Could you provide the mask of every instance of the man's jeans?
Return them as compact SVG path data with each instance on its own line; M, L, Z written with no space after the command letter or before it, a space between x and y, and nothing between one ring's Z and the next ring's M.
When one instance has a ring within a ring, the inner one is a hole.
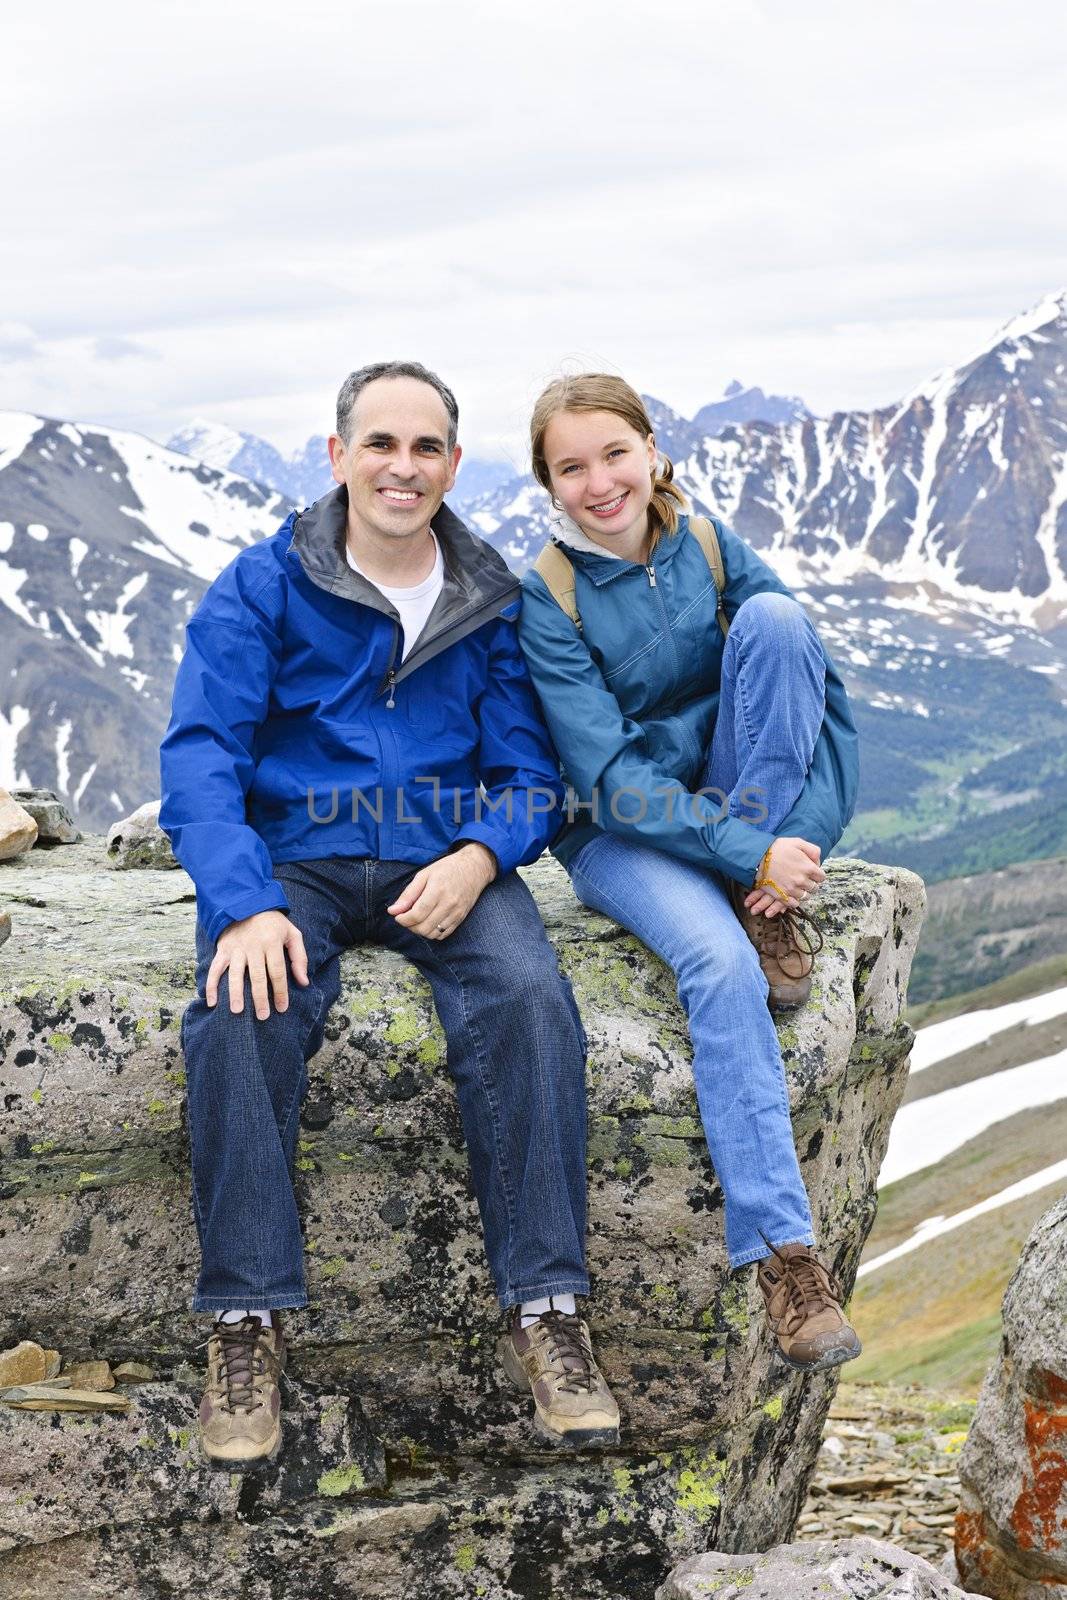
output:
M718 873L606 832L589 841L572 859L568 869L581 902L625 926L673 969L689 1023L697 1098L711 1156L725 1199L727 1252L734 1268L769 1255L760 1231L776 1246L789 1242L814 1243L810 1210L795 1154L785 1078L776 1030L766 1004L768 988L754 948L737 919ZM762 594L747 599L737 610L724 650L719 711L701 786L727 794L732 816L752 816L741 796L756 788L769 814L758 826L774 834L800 794L824 713L824 664L817 634L798 603L783 595Z
M246 978L244 1011L232 1015L225 975L213 1009L204 1002L204 983L216 946L197 925L198 993L183 1015L195 1214L203 1261L192 1307L200 1312L245 1307L284 1308L306 1305L302 1241L292 1181L301 1100L307 1088L306 1062L322 1044L324 1021L339 991L339 951L367 940L400 951L427 977L444 1028L492 1275L503 1307L556 1293L589 1293L585 1263L586 1165L585 1037L569 985L562 975L532 897L515 872L491 882L455 933L435 942L402 927L385 911L416 872L410 863L335 857L276 866L307 951L310 984L300 988L288 973L289 1010L256 1020Z

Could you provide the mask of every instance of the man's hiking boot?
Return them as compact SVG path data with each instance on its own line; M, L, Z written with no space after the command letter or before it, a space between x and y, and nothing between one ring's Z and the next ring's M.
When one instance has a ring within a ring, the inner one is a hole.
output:
M499 1352L506 1375L519 1388L532 1390L535 1406L535 1430L543 1441L564 1448L601 1447L618 1445L620 1417L618 1407L593 1357L588 1329L579 1316L551 1309L526 1328L521 1327L520 1309L516 1307Z
M728 888L732 905L746 933L756 949L762 970L769 984L768 1007L773 1013L803 1005L809 997L815 956L823 945L821 933L809 914L798 908L787 908L773 917L749 912L744 905L745 898L752 891L731 879Z
M758 1282L766 1304L769 1322L776 1337L781 1357L792 1369L808 1372L818 1372L853 1359L861 1353L861 1342L843 1313L840 1285L806 1244L794 1243L772 1248L772 1255L759 1263Z
M282 1435L279 1377L285 1362L284 1338L275 1312L273 1326L265 1327L256 1316L249 1316L236 1323L215 1322L208 1340L208 1376L199 1414L203 1454L211 1461L233 1468L269 1461L278 1451Z

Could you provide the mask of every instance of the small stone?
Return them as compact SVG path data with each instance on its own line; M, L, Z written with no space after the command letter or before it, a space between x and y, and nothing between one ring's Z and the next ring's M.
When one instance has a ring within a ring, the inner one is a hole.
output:
M62 1375L70 1380L72 1388L97 1392L113 1390L116 1385L109 1363L104 1360L91 1360L67 1365Z
M833 1494L860 1494L895 1488L911 1481L908 1475L890 1472L875 1472L846 1477L826 1479L824 1486L826 1492Z
M15 801L7 790L0 788L0 860L9 860L29 850L36 841L38 832L37 825L32 816L19 804Z
M130 1385L153 1381L155 1377L153 1369L145 1364L134 1361L126 1361L113 1368L113 1376L118 1383Z
M50 1393L57 1389L67 1389L71 1387L70 1380L61 1376L41 1383L15 1385L0 1391L0 1399L15 1398L37 1392Z
M176 869L179 865L173 854L168 836L160 828L158 822L160 802L154 801L141 806L127 818L112 825L107 835L106 848L109 865L117 870L144 869Z
M49 1364L48 1357L51 1353L32 1341L22 1341L21 1343L0 1353L0 1390L16 1385L41 1382L46 1378Z
M73 822L70 812L54 791L30 788L12 790L12 797L35 820L38 830L36 846L76 843L83 837Z
M43 1384L10 1389L3 1394L3 1403L15 1409L90 1412L102 1411L125 1412L130 1408L130 1401L123 1395L102 1393L97 1391L62 1388L60 1379L54 1387Z
M3 944L6 939L10 936L11 930L11 921L10 914L0 910L0 944Z

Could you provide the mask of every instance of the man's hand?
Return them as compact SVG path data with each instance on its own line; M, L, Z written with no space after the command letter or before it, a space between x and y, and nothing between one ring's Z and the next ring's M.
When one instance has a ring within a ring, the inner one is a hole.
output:
M403 926L429 939L440 940L454 932L470 912L483 890L497 876L497 865L492 852L479 843L472 841L420 869L399 897L387 910Z
M783 837L776 840L771 847L767 865L767 874L788 898L785 903L769 889L753 888L745 898L745 906L753 914L764 914L772 918L788 907L796 907L825 880L826 875L820 866L821 852L817 845L796 837Z
M229 971L230 1012L241 1013L244 1007L244 982L246 971L250 981L255 1014L258 1020L266 1020L270 1014L269 979L277 1012L284 1012L289 1008L285 956L287 951L293 978L303 987L309 983L305 946L300 930L280 910L269 910L230 924L221 934L206 980L205 997L208 1007L217 1003L219 981L224 971Z

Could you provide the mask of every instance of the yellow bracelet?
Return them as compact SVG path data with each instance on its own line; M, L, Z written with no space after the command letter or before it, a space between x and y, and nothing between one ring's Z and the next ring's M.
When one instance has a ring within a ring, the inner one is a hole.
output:
M768 869L770 852L772 847L768 847L760 862L755 883L755 888L762 888L769 887L783 904L788 905L788 897L769 875Z
M775 895L784 905L788 905L788 897L774 881L768 875L757 881L756 888L764 888L768 887L773 891Z

